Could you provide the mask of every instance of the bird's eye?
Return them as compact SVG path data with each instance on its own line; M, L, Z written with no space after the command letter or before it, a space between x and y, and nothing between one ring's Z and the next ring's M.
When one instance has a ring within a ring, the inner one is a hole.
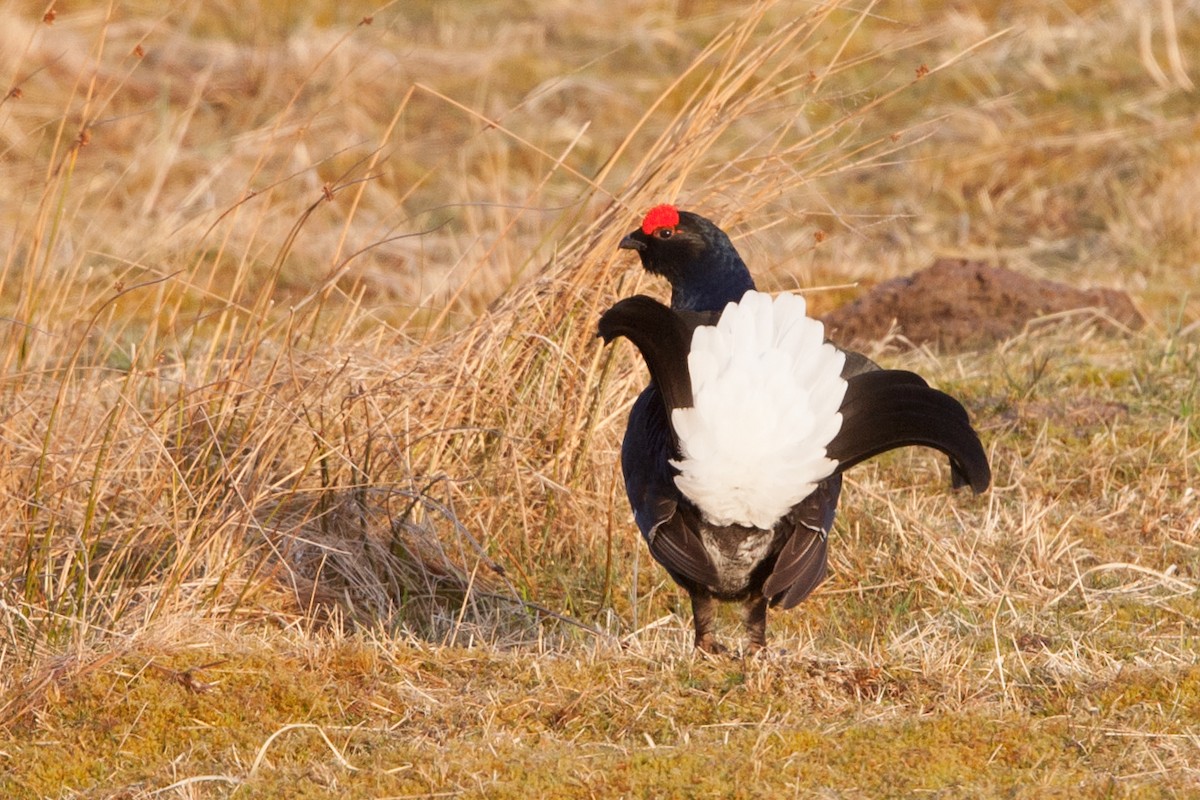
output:
M660 239L669 239L673 234L673 228L661 227L655 230L654 235Z

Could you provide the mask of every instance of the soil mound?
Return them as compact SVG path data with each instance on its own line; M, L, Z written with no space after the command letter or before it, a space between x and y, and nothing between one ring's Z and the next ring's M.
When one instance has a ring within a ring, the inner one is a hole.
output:
M878 341L893 330L917 345L929 344L946 351L983 347L1019 333L1030 320L1072 310L1098 309L1097 324L1117 324L1137 330L1145 322L1126 293L1110 289L1077 289L1057 282L1025 276L1009 269L961 259L939 259L930 267L906 277L898 278L879 284L862 297L822 317L829 337L841 345Z

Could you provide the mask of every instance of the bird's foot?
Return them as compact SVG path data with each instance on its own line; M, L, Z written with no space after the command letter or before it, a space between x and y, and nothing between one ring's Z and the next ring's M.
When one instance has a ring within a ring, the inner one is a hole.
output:
M753 658L765 656L769 654L765 641L750 639L746 644L742 652L743 658Z

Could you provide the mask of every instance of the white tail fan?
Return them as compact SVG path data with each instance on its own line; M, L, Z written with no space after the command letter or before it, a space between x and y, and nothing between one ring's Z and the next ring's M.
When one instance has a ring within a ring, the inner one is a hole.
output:
M826 457L826 447L839 431L843 420L839 411L848 384L840 375L845 356L825 340L823 324L807 316L804 297L784 293L774 299L765 294L749 290L738 303L728 303L716 325L696 328L688 359L694 406L674 409L671 422L679 439L682 459L670 462L680 471L675 484L713 526L735 524L768 529L834 471L838 462Z

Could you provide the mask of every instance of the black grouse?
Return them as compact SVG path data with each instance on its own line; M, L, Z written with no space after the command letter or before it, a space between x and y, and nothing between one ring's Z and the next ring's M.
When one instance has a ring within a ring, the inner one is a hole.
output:
M713 632L715 601L743 602L751 651L764 647L767 607L791 608L805 599L826 577L827 543L841 489L841 473L860 462L891 449L911 445L934 447L949 456L952 485L985 492L991 477L987 457L962 405L912 372L882 369L864 356L837 348L825 340L822 323L806 316L804 298L794 294L771 296L757 292L749 271L724 232L700 216L665 204L652 209L619 246L637 252L646 271L666 277L672 288L670 308L642 294L621 300L601 316L598 333L607 342L624 335L641 351L652 380L632 406L621 454L626 489L636 522L653 556L691 596L697 649L721 652Z

